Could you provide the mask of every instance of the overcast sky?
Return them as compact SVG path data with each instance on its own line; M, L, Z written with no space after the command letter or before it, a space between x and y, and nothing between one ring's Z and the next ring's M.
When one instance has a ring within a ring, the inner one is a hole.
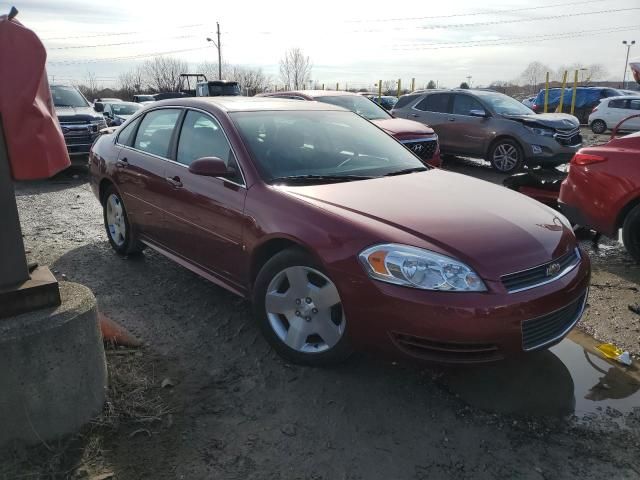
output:
M194 72L199 62L216 60L216 49L204 39L214 35L216 20L221 23L223 62L262 68L266 73L277 77L279 59L287 48L299 47L311 58L313 65L312 79L321 83L360 86L370 85L379 79L402 78L406 85L414 76L419 86L431 78L446 86L456 86L471 74L473 85L485 85L494 80L509 80L517 77L530 61L539 60L554 68L571 63L603 63L612 80L621 80L626 51L621 42L634 39L640 43L640 0L546 0L542 3L519 0L458 0L435 2L405 0L401 2L370 2L314 0L245 2L213 0L170 2L139 0L111 0L103 2L80 0L15 0L21 22L38 33L48 49L48 72L59 82L80 81L92 71L105 86L111 86L120 74L153 55L166 52L189 62ZM640 45L631 49L631 58L640 57ZM0 12L8 11L10 3L0 1Z

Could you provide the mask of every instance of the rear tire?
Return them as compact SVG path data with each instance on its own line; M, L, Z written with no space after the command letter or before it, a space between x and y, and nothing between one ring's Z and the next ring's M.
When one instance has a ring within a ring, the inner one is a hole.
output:
M638 262L640 262L640 205L637 205L628 213L624 221L622 234L624 246L632 257Z
M606 123L602 120L594 120L591 124L591 129L593 133L598 134L602 134L606 131L607 127Z
M278 253L268 260L257 275L253 291L253 305L255 318L265 338L278 354L292 363L310 366L326 366L344 362L353 352L348 340L347 323L337 289L322 267L308 254L301 249L293 248Z
M130 255L139 253L144 249L144 245L136 237L130 225L123 200L116 188L112 184L106 188L103 197L103 219L109 242L114 250L121 255Z
M489 151L488 158L493 168L503 173L510 174L518 172L522 168L524 161L524 156L521 146L514 140L506 138L497 141L492 145Z

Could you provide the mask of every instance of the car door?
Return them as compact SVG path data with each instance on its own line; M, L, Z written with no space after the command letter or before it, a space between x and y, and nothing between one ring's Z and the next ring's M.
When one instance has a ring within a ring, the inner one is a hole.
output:
M418 121L431 127L438 134L441 150L445 151L452 151L453 139L447 134L450 105L452 95L448 93L432 93L427 95L420 101L416 105L411 108L411 113L409 118Z
M628 102L628 108L627 113L630 115L640 115L640 99L629 99ZM636 130L640 130L640 117L636 117L631 119L623 125L630 129Z
M211 114L195 110L187 110L175 142L175 161L167 162L165 175L172 192L163 201L169 227L167 246L177 254L213 274L240 285L242 258L242 231L246 193L244 180L232 148L219 122ZM222 159L237 173L231 178L208 177L192 174L188 166L195 160L203 157L217 157Z
M451 113L448 117L446 129L446 133L450 138L451 148L455 151L461 153L480 155L484 154L486 139L490 137L491 122L487 117L471 116L471 111L483 111L487 113L486 109L477 99L470 95L463 93L454 93Z
M624 118L628 117L627 109L628 101L625 99L613 99L609 101L607 107L605 110L605 120L609 128L613 128Z
M124 147L120 151L116 166L116 181L121 191L130 220L143 238L149 239L156 243L162 244L164 235L164 216L161 205L168 190L165 173L166 160L169 152L169 147L181 110L174 108L165 108L150 111L138 120L128 124L118 137Z

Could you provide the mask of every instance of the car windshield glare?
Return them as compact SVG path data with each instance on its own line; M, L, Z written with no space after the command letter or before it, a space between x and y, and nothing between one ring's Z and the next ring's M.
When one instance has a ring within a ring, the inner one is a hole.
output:
M115 115L132 115L142 107L142 106L138 104L114 103L110 105Z
M51 86L51 93L55 107L88 107L89 105L83 96L73 87L59 86Z
M481 92L477 94L483 101L489 104L495 113L503 115L529 115L534 113L531 109L511 97L497 92Z
M251 154L261 176L267 182L296 177L315 178L320 182L336 181L341 177L352 180L383 176L403 171L408 174L413 171L426 169L425 165L405 147L366 120L350 112L313 111L273 111L235 112L230 114Z
M391 116L377 104L359 95L332 95L328 96L315 97L315 100L345 108L369 120L387 119Z

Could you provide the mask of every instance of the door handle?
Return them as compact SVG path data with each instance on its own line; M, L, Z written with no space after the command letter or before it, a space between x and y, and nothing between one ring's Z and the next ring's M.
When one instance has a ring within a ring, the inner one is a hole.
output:
M123 158L116 161L116 167L121 168L125 168L129 165L128 160L126 157Z
M449 123L450 122L454 122L455 120L455 118L448 118Z
M411 118L412 117L416 118L420 116L417 114L411 114Z
M180 188L184 185L183 184L181 181L180 177L176 176L172 177L166 177L166 181L176 188Z

